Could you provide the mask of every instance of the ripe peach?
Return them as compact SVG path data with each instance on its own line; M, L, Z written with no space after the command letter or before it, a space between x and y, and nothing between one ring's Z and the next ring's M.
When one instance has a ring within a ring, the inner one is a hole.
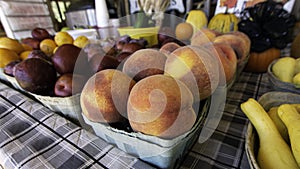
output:
M143 79L137 83L132 89L129 96L127 105L128 119L133 130L147 134L157 136L163 138L173 138L182 134L186 132L191 129L194 124L196 120L196 114L192 107L193 103L193 95L186 86L182 82L178 81L173 78L169 76L163 75L154 75Z
M126 74L131 77L136 81L138 81L146 77L157 74L163 74L164 72L164 68L165 62L167 58L165 55L157 50L153 49L142 49L135 52L124 62L123 69L122 71Z
M213 44L205 46L206 47L211 51L211 53L215 55L217 60L219 60L220 64L219 73L219 84L221 85L225 85L225 84L230 82L234 77L236 72L237 66L237 57L234 50L233 49L229 44L225 43L213 43Z
M201 29L195 33L191 39L191 45L195 46L199 46L209 43L213 41L215 37L219 36L221 33L214 30L212 30L207 28L203 28Z
M112 69L108 69L97 72L93 75L86 83L81 93L80 102L83 114L90 120L95 122L110 123L118 122L123 121L127 118L127 103L129 94L132 88L135 84L134 80L125 74L118 70Z
M165 44L160 48L160 49L159 51L163 53L167 56L175 50L180 47L181 47L181 46L174 42L170 42Z
M169 75L185 83L192 92L194 96L194 100L197 101L205 99L211 95L217 87L219 83L219 63L205 48L201 47L197 47L188 45L188 46L181 47L177 49L169 55L166 61L165 68L165 74Z
M217 36L214 40L213 42L217 43L220 42L229 44L235 51L237 55L238 61L239 62L240 62L246 59L248 55L250 50L250 46L249 45L246 41L245 39L240 36L239 36L232 34L222 34L224 35Z

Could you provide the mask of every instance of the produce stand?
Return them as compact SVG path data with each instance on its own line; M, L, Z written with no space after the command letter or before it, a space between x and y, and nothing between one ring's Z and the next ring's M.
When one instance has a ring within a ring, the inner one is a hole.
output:
M151 168L154 167L132 156L125 153L114 146L107 143L95 135L90 133L44 107L39 103L31 99L11 86L7 86L6 82L1 82L0 98L2 111L0 117L1 121L0 125L1 129L0 152L1 165L5 168L13 168L21 166L25 168L31 168L39 164L41 168L51 167L68 166L74 168L88 166L92 168ZM181 163L179 168L210 168L214 167L221 168L241 168L245 169L249 168L245 150L245 135L249 121L241 111L239 105L250 97L258 99L262 94L269 91L270 88L266 72L261 74L242 72L230 90L227 94L225 109L221 120L216 130L210 138L203 143L195 143ZM47 145L36 144L41 141L47 141ZM14 123L7 123L8 119L13 119Z
M298 82L283 82L272 68L279 59L290 55L294 44L290 39L295 20L283 8L282 4L269 1L244 9L246 1L200 0L196 10L192 10L192 1L174 0L164 14L167 19L163 21L158 15L147 16L139 11L148 11L137 6L135 13L124 18L109 18L104 0L96 6L96 16L101 8L101 24L90 26L81 29L54 31L52 12L48 12L46 0L0 0L0 8L21 4L20 8L12 8L0 11L1 20L4 24L7 37L0 39L0 137L0 169L23 168L92 168L133 169L168 168L193 169L228 168L259 169L256 159L258 142L257 133L246 113L241 109L241 105L250 98L260 100L267 94L277 90L283 90L286 95L299 92L300 78L300 69L288 74L293 78L299 74ZM256 69L260 66L253 57L275 47L277 56L270 54L267 62L260 54L258 60L264 64L262 69ZM212 16L211 10L214 4L225 9L220 9ZM21 23L24 14L27 24L11 24L11 22ZM129 4L137 4L137 0L129 0L125 9ZM241 14L229 13L228 4L233 10ZM275 28L276 22L284 26ZM204 9L199 9L200 4L204 5ZM294 57L295 65L300 65ZM297 0L292 0L288 3L293 3ZM24 52L30 52L26 57ZM40 17L47 18L40 21Z

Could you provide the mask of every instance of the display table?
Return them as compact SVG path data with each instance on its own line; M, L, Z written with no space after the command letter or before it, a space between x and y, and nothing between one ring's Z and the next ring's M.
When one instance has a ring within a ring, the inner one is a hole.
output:
M22 93L3 83L0 83L0 163L5 169L16 168L26 168L30 169L35 168L69 168L73 169L78 168L111 168L115 169L134 168L145 169L154 167L134 157L123 152L114 146L107 143L93 134L79 127L33 100ZM268 91L268 80L266 74L258 74L242 72L241 76L237 78L235 83L227 94L226 106L221 120L216 130L210 138L203 143L196 143L186 156L180 168L200 168L204 169L209 168L240 168L247 169L249 166L245 152L245 136L248 120L239 107L241 103L251 97L257 99L264 93Z

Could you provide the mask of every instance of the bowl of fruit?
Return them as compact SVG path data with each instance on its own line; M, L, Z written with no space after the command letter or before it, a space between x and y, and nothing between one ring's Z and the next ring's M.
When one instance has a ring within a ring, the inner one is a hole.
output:
M292 57L282 57L273 61L268 67L268 69L267 73L269 81L273 89L273 90L280 91L292 92L295 93L300 94L300 59L296 59Z

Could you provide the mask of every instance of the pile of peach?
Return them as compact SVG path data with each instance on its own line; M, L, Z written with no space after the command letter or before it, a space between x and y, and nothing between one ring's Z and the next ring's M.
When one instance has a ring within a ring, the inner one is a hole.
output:
M248 37L241 32L231 32L222 34L208 29L202 29L193 35L189 41L179 42L174 35L163 32L159 32L158 37L159 44L147 48L138 46L145 42L130 42L130 37L121 37L121 39L117 40L115 46L107 51L107 47L97 48L98 52L90 46L85 49L88 53L94 53L89 57L92 61L94 57L98 56L96 68L93 75L87 82L82 91L80 100L83 114L91 121L102 123L114 123L123 122L128 120L131 127L134 131L156 136L163 138L173 138L189 131L196 121L197 115L193 105L211 96L218 86L223 86L234 77L238 64L244 61L249 53L250 47L250 41ZM112 65L110 60L116 60L119 62L108 68L104 68L100 65ZM128 53L126 46L129 44L136 47L131 47Z

